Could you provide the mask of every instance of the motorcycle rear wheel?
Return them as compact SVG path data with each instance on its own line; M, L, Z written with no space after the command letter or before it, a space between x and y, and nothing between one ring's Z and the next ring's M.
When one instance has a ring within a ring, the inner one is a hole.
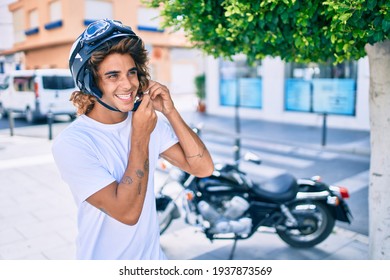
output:
M275 230L281 239L292 247L303 248L310 248L324 241L331 233L335 224L335 219L325 204L317 201L302 201L289 205L288 207L292 214L298 222L298 228L277 229Z

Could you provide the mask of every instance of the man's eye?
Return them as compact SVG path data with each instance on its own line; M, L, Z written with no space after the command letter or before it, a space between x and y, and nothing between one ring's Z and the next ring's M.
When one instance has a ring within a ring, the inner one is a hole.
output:
M129 75L136 75L137 74L137 70L130 70L129 73Z
M118 75L116 74L112 74L107 77L110 79L114 79L118 77Z

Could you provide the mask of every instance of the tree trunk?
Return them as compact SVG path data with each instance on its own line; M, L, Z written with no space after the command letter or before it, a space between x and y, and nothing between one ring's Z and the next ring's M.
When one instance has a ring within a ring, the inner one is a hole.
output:
M369 103L370 112L371 148L370 171L369 194L369 258L377 260L390 260L390 40L372 45L366 44L366 51L369 59L370 75L370 98Z

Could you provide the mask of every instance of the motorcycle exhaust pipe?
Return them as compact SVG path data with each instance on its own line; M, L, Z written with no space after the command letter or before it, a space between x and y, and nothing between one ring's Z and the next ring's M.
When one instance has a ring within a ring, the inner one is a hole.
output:
M309 192L311 193L303 192L298 192L296 198L298 200L312 199L315 200L326 200L327 204L329 205L338 206L340 202L340 200L338 196L331 195L331 193L325 190L324 191L318 192Z
M298 200L311 199L327 199L327 198L330 194L328 191L324 190L325 191L315 192L298 192L296 196L297 201Z

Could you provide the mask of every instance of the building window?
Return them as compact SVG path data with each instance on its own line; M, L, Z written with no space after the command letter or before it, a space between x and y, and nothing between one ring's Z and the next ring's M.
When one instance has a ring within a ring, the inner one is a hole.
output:
M49 4L50 18L50 22L54 22L57 21L62 20L62 8L61 1L54 1Z
M335 65L331 63L320 64L316 63L301 64L297 63L290 63L286 64L285 99L285 110L327 114L355 115L356 91L357 65L357 61L350 61Z
M36 9L29 11L29 26L30 28L34 28L39 27L39 21L38 10Z
M113 6L111 1L97 0L85 0L85 13L84 24L87 25L99 19L113 19Z
M46 24L45 25L45 29L49 30L52 29L57 28L62 26L62 8L61 1L57 0L58 1L53 1L49 3L49 14L50 22Z
M31 10L28 15L29 23L29 30L28 28L25 32L26 35L31 35L35 34L39 32L39 21L38 10L36 9L32 10Z
M22 9L19 9L13 12L13 19L14 35L15 43L23 42L25 39L25 19L24 14Z
M138 22L137 29L139 30L148 31L161 32L165 31L160 27L160 11L157 9L146 8L140 7L137 11L137 24Z
M262 108L262 90L261 67L261 62L259 61L252 66L248 65L246 57L242 55L235 56L233 61L221 60L220 63L220 105L225 106L234 106L254 108Z

